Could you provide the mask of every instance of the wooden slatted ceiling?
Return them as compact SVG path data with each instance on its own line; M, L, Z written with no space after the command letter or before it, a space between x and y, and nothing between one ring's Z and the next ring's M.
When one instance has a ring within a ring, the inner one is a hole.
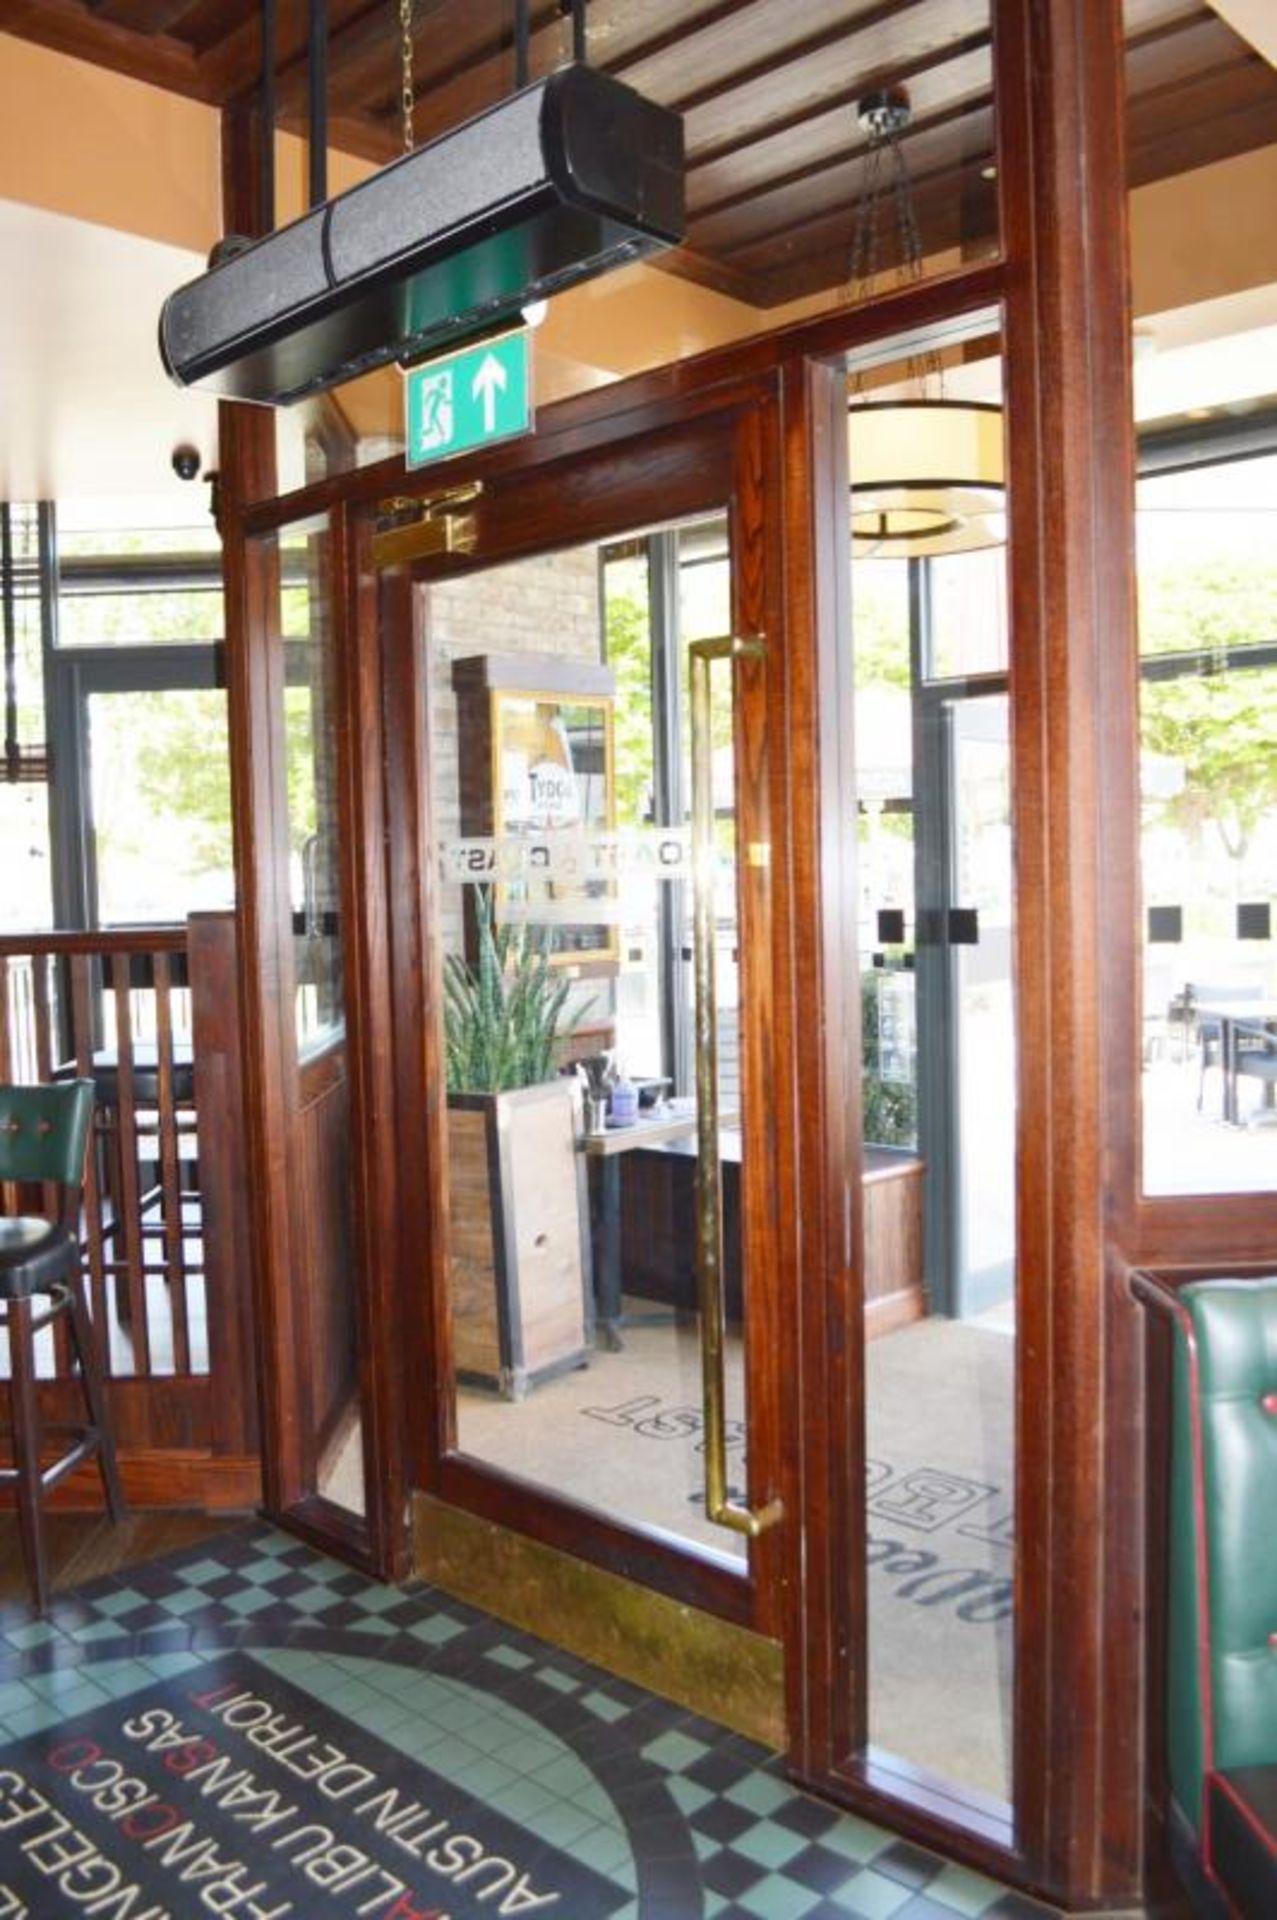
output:
M920 225L928 248L986 249L996 232L996 189L987 177L994 155L989 0L588 0L589 50L592 61L684 114L688 148L689 242L664 264L764 306L833 286L843 280L866 149L854 116L857 98L874 87L901 82L909 87L915 120L905 142ZM1138 185L1277 139L1277 74L1201 0L1126 0L1131 180ZM253 87L260 62L259 0L0 0L0 27L220 106ZM424 143L505 95L512 87L511 0L415 0L416 137ZM329 0L331 129L334 143L381 163L400 151L398 0ZM307 0L278 0L278 95L281 123L296 129L305 125ZM532 67L545 72L568 56L570 33L557 0L532 0Z

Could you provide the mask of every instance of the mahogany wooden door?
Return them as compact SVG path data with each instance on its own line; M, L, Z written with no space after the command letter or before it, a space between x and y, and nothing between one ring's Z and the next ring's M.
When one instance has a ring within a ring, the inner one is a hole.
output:
M734 1629L748 1724L780 1733L780 1638L790 1528L784 1497L785 1296L795 1287L794 1096L789 1060L785 646L780 617L778 403L771 379L712 394L678 426L660 406L574 445L549 439L477 471L478 490L420 504L374 537L386 708L389 927L395 1023L401 1293L409 1383L404 1398L420 1568L490 1598L495 1536L571 1553L600 1572L587 1606L602 1644L608 1578L655 1596L636 1669L657 1680L686 1662L670 1601L689 1603ZM555 1037L536 1067L518 1061L494 1096L492 1063L539 992ZM509 1021L492 1015L502 997L518 1004Z

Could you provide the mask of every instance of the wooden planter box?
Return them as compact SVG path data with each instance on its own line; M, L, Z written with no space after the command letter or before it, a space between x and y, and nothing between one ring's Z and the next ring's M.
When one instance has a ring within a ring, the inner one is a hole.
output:
M592 1284L585 1162L577 1144L581 1126L579 1084L563 1079L500 1094L452 1094L448 1095L451 1294L455 1367L459 1380L496 1387L505 1398L520 1399L537 1382L566 1369L586 1364L592 1328Z

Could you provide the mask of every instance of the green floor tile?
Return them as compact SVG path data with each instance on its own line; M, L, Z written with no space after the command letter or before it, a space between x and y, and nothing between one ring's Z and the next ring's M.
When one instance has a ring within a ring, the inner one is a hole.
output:
M61 1722L65 1717L61 1707L58 1703L37 1701L30 1706L8 1717L7 1725L10 1738L17 1739Z
M788 1783L765 1773L752 1773L728 1789L724 1797L736 1805L761 1817L765 1817L794 1798L794 1788Z
M48 1643L58 1637L58 1631L47 1622L37 1620L13 1629L5 1636L10 1646L19 1651L27 1651ZM121 1612L130 1603L122 1596L117 1596L118 1603L112 1611ZM101 1611L108 1611L103 1605Z
M143 1596L132 1589L125 1589L111 1592L93 1601L94 1611L113 1620L149 1604ZM201 1594L193 1597L193 1604L201 1604L205 1597Z
M879 1828L852 1815L846 1815L820 1836L820 1845L842 1854L851 1862L862 1865L874 1860L892 1841L893 1837Z
M205 1663L206 1656L192 1652L174 1652L146 1657L142 1663L156 1679L163 1680L174 1678L201 1666Z
M684 1815L690 1815L717 1796L695 1782L676 1775L667 1781L667 1789Z
M859 1920L891 1920L898 1910L914 1897L916 1890L891 1879L869 1868L856 1875L840 1893L839 1897L847 1904L849 1913ZM929 1895L930 1889L922 1889Z
M311 1615L317 1614L337 1604L340 1597L326 1587L314 1585L289 1598L288 1605L301 1613Z
M632 1868L633 1858L629 1840L622 1826L615 1820L609 1824L598 1824L580 1837L571 1848L574 1857L606 1876L616 1878L621 1868Z
M537 1820L544 1809L556 1803L556 1797L534 1780L519 1778L503 1791L494 1803L500 1812L524 1825Z
M207 1595L200 1588L193 1588L177 1594L167 1596L158 1603L166 1612L175 1617L180 1618L193 1611L209 1604Z
M971 1920L982 1914L1002 1896L1004 1889L996 1883L970 1869L949 1863L926 1888L928 1898L943 1904Z
M561 1693L569 1694L578 1691L580 1683L577 1679L552 1666L541 1666L536 1673L537 1679Z
M670 1773L680 1773L696 1761L704 1757L708 1750L704 1742L689 1737L677 1731L669 1731L648 1744L642 1751L643 1757Z
M778 1875L772 1875L739 1896L737 1904L740 1910L763 1920L799 1920L821 1902L822 1896Z
M360 1592L352 1597L353 1603L366 1613L379 1613L387 1611L403 1603L405 1595L396 1587L378 1586Z
M496 1664L517 1670L524 1670L534 1665L532 1658L521 1650L505 1645L500 1645L486 1650L485 1657Z
M482 1757L469 1762L450 1775L453 1784L480 1799L492 1798L514 1784L517 1777L489 1756Z
M180 1569L177 1577L188 1585L203 1585L226 1575L227 1569L221 1562L211 1559L204 1559L191 1566ZM236 1578L251 1580L256 1577L250 1567L237 1570Z
M427 1644L442 1646L466 1631L460 1624L443 1617L433 1616L425 1620L414 1624L406 1630L409 1634Z
M592 1713L604 1721L612 1723L626 1716L630 1710L629 1706L619 1702L597 1691L592 1691L582 1696L582 1703Z
M104 1693L93 1689L86 1680L84 1670L77 1667L57 1669L51 1672L33 1675L27 1683L31 1694L40 1699L65 1701L68 1697L85 1692L86 1687L95 1699L99 1701L107 1697Z
M779 1869L809 1845L807 1837L770 1821L762 1820L733 1839L731 1844L734 1851L762 1866Z
M274 1604L273 1596L262 1589L251 1589L246 1592L240 1592L223 1602L232 1612L245 1617L249 1617Z

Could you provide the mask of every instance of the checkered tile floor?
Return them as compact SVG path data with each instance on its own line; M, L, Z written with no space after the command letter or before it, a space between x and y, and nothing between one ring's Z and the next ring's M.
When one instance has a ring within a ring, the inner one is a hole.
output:
M269 1527L255 1524L186 1553L102 1580L57 1601L43 1621L16 1607L0 1610L0 1767L6 1746L235 1654L376 1738L391 1755L423 1766L528 1835L530 1845L552 1847L604 1877L621 1920L1023 1920L1041 1920L1052 1911L793 1789L765 1749L430 1590L381 1587ZM559 1906L563 1920L588 1920Z

